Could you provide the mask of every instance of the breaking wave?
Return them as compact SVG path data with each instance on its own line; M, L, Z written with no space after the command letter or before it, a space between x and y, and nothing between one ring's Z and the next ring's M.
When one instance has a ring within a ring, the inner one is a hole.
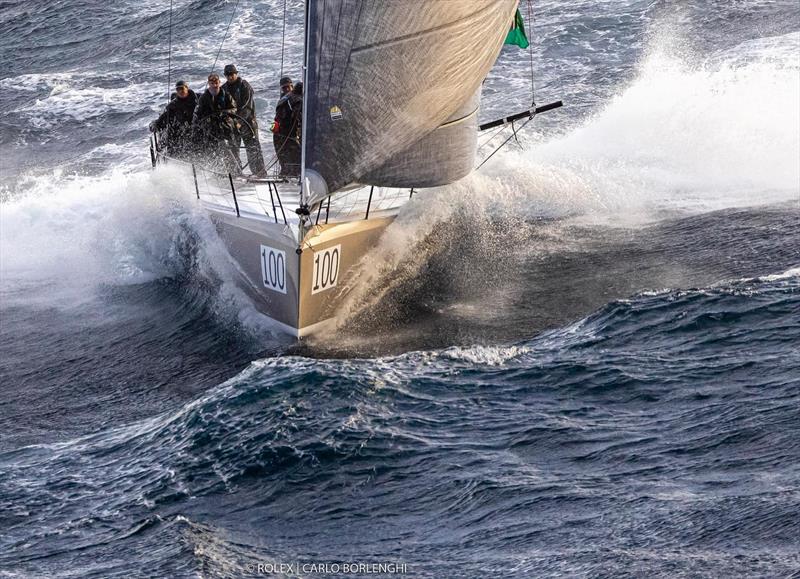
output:
M800 200L800 107L800 63L795 57L800 48L800 32L782 36L750 41L690 64L660 48L653 48L643 62L638 78L582 126L562 137L532 146L529 153L507 154L486 172L505 187L519 192L514 204L523 211L551 215L587 213L625 224L659 217L664 213L707 211L733 207ZM493 188L477 186L476 193L494 196Z

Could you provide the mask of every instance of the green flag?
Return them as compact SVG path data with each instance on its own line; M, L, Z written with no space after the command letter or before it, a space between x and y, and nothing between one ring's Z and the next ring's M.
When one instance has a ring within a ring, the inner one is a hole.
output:
M528 47L529 43L527 38L521 13L518 8L515 15L514 20L505 40L505 44L511 44L516 45L523 49Z

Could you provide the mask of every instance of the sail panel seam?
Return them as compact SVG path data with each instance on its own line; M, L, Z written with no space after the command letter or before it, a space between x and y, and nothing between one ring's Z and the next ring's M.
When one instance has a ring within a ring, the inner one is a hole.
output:
M331 58L331 66L329 71L328 86L328 99L330 96L331 90L330 90L333 85L332 78L336 67L335 63L336 63L337 52L339 52L339 44L342 42L339 38L339 27L342 20L342 13L344 6L344 2L340 2L338 18L336 20L336 29L334 33L334 38L336 38L333 49L333 54Z
M350 51L348 51L347 60L346 59L344 70L340 78L337 93L337 99L341 99L341 93L351 61L352 51L353 53L352 46ZM361 19L364 4L360 2L358 13L355 20L355 30L358 30Z
M448 127L454 125L459 124L477 115L479 108L475 108L473 111L464 116L454 120L446 122L438 126L435 130Z
M469 21L486 13L491 11L496 6L489 4L475 12L453 21L431 28L383 41L371 43L363 46L355 47L351 50L351 54L370 50L381 47L389 46L402 43L408 40L419 38L457 26L464 22Z

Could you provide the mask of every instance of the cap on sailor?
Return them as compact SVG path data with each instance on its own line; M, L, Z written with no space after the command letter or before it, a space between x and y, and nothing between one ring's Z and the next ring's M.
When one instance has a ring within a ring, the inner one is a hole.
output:
M293 84L293 82L291 78L287 76L281 77L279 86L283 87L288 85Z
M178 80L175 85L175 88L187 87L188 89L188 84L183 80Z
M238 73L238 71L235 65L233 64L229 64L225 66L223 71L225 75L233 73Z

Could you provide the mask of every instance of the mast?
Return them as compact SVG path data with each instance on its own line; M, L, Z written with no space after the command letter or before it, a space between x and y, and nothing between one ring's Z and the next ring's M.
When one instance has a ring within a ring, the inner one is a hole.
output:
M300 188L300 207L307 206L308 195L306 191L306 181L305 177L306 169L306 144L307 118L308 112L304 102L301 118L301 165ZM303 86L303 98L305 102L307 86L308 64L309 52L308 48L309 38L309 0L304 3L304 46L302 76Z

